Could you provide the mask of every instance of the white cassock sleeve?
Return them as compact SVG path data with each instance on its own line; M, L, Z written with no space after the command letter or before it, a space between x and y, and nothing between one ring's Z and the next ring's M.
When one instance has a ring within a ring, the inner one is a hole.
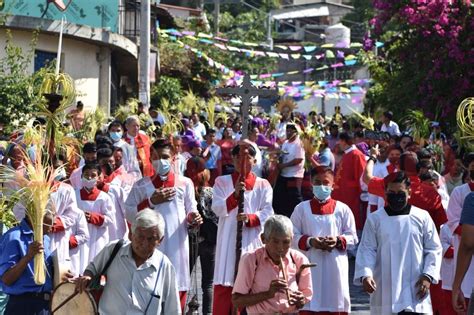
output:
M186 178L186 188L184 200L184 203L186 214L188 214L192 212L197 212L197 203L195 197L195 192L194 185L192 181Z
M115 228L115 212L114 214L115 208L113 202L111 198L108 194L104 193L104 200L102 209L104 217L104 222L102 226L106 226L109 228Z
M76 240L79 246L80 245L81 245L87 242L88 242L89 238L90 238L88 228L87 221L86 219L83 211L80 211L78 216L77 217L77 221L75 235Z
M352 212L349 207L345 205L343 213L343 217L341 229L341 234L346 240L346 245L347 247L351 246L355 246L358 242L359 241L357 236L355 220L354 216Z
M124 205L125 207L126 218L129 222L133 222L134 219L138 211L138 206L143 200L143 195L145 195L140 192L140 185L144 185L142 181L135 182L126 200Z
M293 248L302 250L299 247L299 242L301 238L302 237L306 235L303 232L303 218L304 208L303 203L299 203L295 208L290 218L292 222L293 226L293 232L294 234L292 244ZM310 234L306 236L310 237Z
M162 298L163 302L162 307L161 314L181 314L181 309L180 302L178 294L178 290L176 277L175 270L171 263L167 263L165 268L164 273L165 278L163 282L163 296Z
M444 258L444 254L445 256L447 250L453 245L452 242L452 234L447 225L445 224L446 225L442 225L440 231L440 240L442 248L442 255Z
M229 192L229 189L226 189L225 180L224 182L225 177L216 177L215 183L213 187L212 210L218 217L227 217L228 213L226 201L227 199L234 190L232 186L232 192Z
M376 229L374 219L374 215L370 214L367 220L363 230L361 241L358 248L357 252L355 269L354 278L354 284L358 285L362 285L362 278L367 276L373 277L374 270L376 265L377 249L378 245L377 242Z
M461 186L457 186L459 187L454 188L450 196L448 204L447 211L448 225L452 232L454 233L454 232L459 225L460 215L461 217L462 208L464 200L461 198L462 194Z
M440 273L442 257L442 248L435 224L428 215L423 228L423 252L424 260L423 273L427 274L433 278L433 283L438 283L440 277Z
M273 195L273 190L271 186L267 180L264 180L262 183L263 189L262 187L263 193L261 206L262 207L255 212L255 213L258 217L261 224L262 227L266 221L268 217L272 216L274 213L272 205Z
M73 187L67 184L62 183L60 189L55 194L62 194L62 196L58 196L60 197L55 200L60 200L65 204L56 205L58 214L57 214L60 218L66 230L73 226L76 221L77 214L79 211L76 200L76 195Z

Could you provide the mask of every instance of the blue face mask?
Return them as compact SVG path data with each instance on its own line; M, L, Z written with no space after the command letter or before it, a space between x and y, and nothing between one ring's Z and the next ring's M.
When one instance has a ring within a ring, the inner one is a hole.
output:
M324 201L330 198L332 191L332 187L328 186L320 185L313 185L313 193L315 197L319 200Z
M122 132L110 132L109 134L111 139L115 142L118 142L122 137Z

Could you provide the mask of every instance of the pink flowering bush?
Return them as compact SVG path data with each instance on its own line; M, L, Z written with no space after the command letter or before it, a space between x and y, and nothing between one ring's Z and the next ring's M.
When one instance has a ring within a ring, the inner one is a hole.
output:
M474 96L474 28L473 9L469 0L372 0L376 16L368 22L373 28L372 37L385 43L384 49L379 50L379 55L375 56L369 52L370 67L376 83L373 91L369 92L369 103L390 108L403 115L403 111L409 108L421 108L431 118L455 118L455 110L464 97ZM368 37L364 43L367 49L371 42Z

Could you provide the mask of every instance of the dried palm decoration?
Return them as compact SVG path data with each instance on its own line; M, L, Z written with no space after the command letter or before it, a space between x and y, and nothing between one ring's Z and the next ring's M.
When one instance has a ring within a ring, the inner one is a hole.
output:
M375 122L373 118L369 116L364 116L366 115L361 114L354 109L349 106L348 107L353 113L356 117L358 117L361 123L364 128L370 130L374 130Z
M403 120L405 125L411 129L412 136L416 142L423 146L425 142L425 139L429 137L430 131L430 120L426 117L422 111L418 110L407 110L407 114Z
M76 138L83 142L93 141L97 132L101 129L106 122L107 118L104 112L98 107L94 110L96 111L88 112L85 115L84 122L80 130L75 133Z
M297 105L292 98L283 98L279 100L276 105L276 109L280 112L282 112L285 107L287 107L291 113L296 107Z
M49 197L53 191L53 183L55 176L61 171L61 167L55 170L44 161L42 151L43 147L37 144L32 144L36 153L34 160L29 156L26 150L22 149L23 157L26 169L25 174L20 174L6 165L0 165L0 183L14 182L17 187L12 191L1 191L13 199L20 200L25 208L25 214L28 218L32 228L35 241L43 243L43 219L48 208L54 211L55 207L49 202ZM34 258L34 280L36 284L40 285L44 284L46 278L44 257L43 253L38 253Z
M473 114L474 108L474 98L467 98L462 101L458 108L456 117L458 126L461 133L461 139L465 139L469 141L474 140L474 118Z

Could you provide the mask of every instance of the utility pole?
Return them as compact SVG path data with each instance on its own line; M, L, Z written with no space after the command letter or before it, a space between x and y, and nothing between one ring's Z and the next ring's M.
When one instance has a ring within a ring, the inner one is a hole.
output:
M219 32L219 26L220 8L220 0L214 0L214 19L215 23L214 28L214 33L216 36Z
M267 41L269 48L269 50L273 51L273 46L272 29L272 16L271 12L268 13L267 28Z
M151 11L150 0L141 0L140 21L140 39L139 62L139 100L147 107L149 106L150 94L150 79L149 75L150 71L150 40L151 26Z

